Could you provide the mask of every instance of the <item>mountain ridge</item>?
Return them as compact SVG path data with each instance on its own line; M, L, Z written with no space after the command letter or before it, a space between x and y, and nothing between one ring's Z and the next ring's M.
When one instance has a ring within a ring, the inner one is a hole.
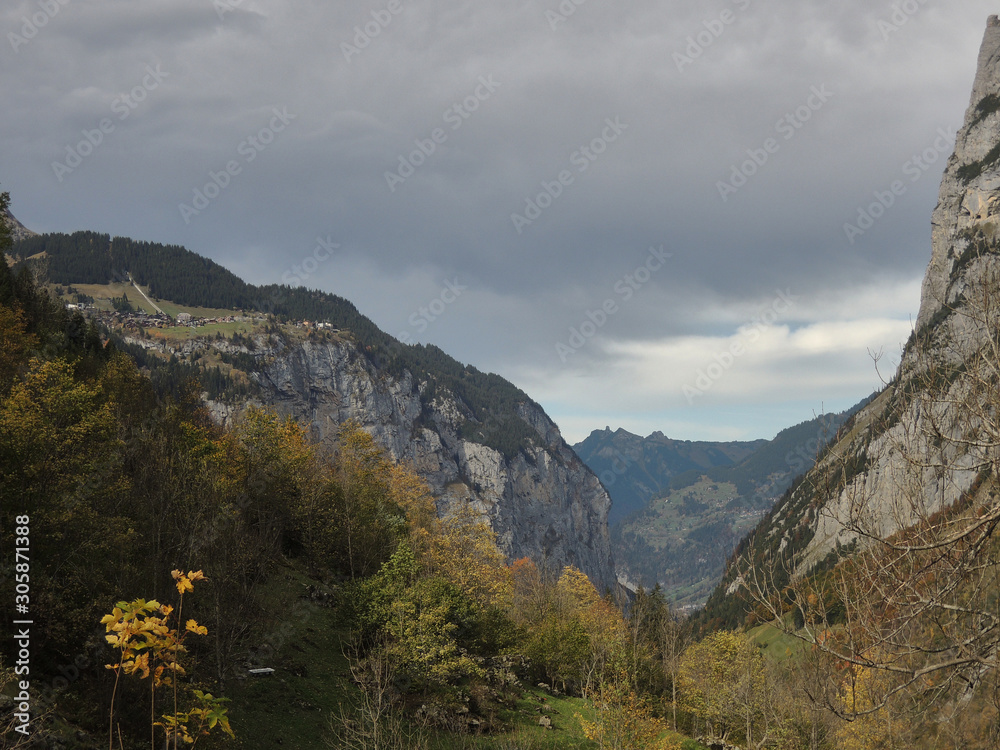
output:
M865 405L870 398L839 414L824 414L780 431L772 440L721 443L671 440L658 431L643 439L622 429L594 430L588 438L573 448L600 478L614 501L609 519L612 546L619 579L649 589L659 585L669 599L687 610L702 605L725 570L726 561L738 542L801 473L809 467L849 417ZM666 450L678 451L671 468L663 456ZM624 512L614 512L624 496L632 500Z
M330 330L304 329L304 336L289 337L270 323L236 339L194 337L180 346L152 337L136 324L125 332L125 343L158 353L162 361L183 363L196 370L205 355L225 360L256 385L256 394L243 404L210 404L218 421L236 419L245 403L261 403L310 425L317 436L325 439L350 420L358 423L398 460L411 461L436 492L440 509L463 504L472 506L492 523L503 551L512 558L526 556L558 572L567 564L581 568L602 591L616 587L606 517L612 502L598 480L577 457L539 405L509 381L461 363L434 346L404 345L379 329L348 300L318 291L283 285L252 286L219 265L180 246L167 246L90 232L34 236L15 243L12 252L18 262L54 284L103 284L128 279L147 287L151 296L160 301L178 296L184 304L223 309L239 303L265 317L288 324L305 319L330 323Z

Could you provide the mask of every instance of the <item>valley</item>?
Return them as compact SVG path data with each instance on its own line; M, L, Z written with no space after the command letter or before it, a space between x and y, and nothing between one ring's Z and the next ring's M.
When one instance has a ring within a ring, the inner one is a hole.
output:
M143 4L95 18L93 5L68 10L81 22L25 36L2 121L16 126L5 151L32 204L54 212L37 225L103 227L34 233L11 214L11 193L0 195L0 611L0 750L268 749L435 750L996 750L1000 733L1000 15L987 18L962 126L952 140L936 125L924 155L903 162L914 185L881 190L929 116L906 107L951 107L966 8L906 13L812 6L761 17L756 6L711 17L586 6L559 18L478 5L445 12L394 2L353 26L320 4L293 18L235 6L168 18L183 45L163 44L164 84L124 127L71 133L120 82L107 50L151 17ZM195 205L175 202L264 111L280 90L287 128L259 128L254 170L229 170ZM329 49L331 29L358 41L344 64L284 68L280 55ZM225 49L223 97L189 63L235 39L241 50L268 48L265 64ZM74 175L55 170L62 193L39 190L26 175L70 140ZM912 225L918 199L934 202L926 175L952 145L930 216L930 262ZM567 142L588 154L571 191L549 189ZM455 101L462 133L420 140L443 105ZM618 305L595 304L625 270L645 269ZM524 17L548 34L521 48L504 25ZM393 154L409 152L405 190L384 181ZM789 143L748 150L782 118ZM78 64L37 64L68 38ZM146 170L122 167L162 150L177 164ZM468 75L497 89L495 102L468 96ZM36 105L58 94L66 109L40 123ZM714 190L720 169L739 173L738 190ZM637 246L659 248L654 265L625 255ZM143 55L165 36L155 24L142 34ZM919 312L911 323L900 312L920 286ZM425 340L385 332L403 319ZM536 193L528 221L508 211ZM616 136L591 139L595 123L615 124ZM829 393L837 408L799 412ZM855 125L876 99L893 105ZM298 85L322 67L322 87ZM281 86L258 88L273 66ZM684 40L699 55L669 56ZM774 66L779 42L792 64ZM100 26L100 54L86 51ZM177 122L200 123L177 139Z

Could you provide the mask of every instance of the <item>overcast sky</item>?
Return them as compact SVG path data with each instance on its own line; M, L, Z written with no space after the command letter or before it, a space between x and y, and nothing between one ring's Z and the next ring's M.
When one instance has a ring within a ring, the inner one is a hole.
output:
M346 296L388 333L437 345L460 360L506 376L544 406L571 443L604 426L686 439L765 439L815 414L849 407L881 384L868 350L886 353L879 369L890 375L919 307L919 284L930 257L930 219L944 165L967 106L986 18L1000 7L982 0L909 0L905 3L813 0L562 0L467 1L411 0L335 3L324 0L9 0L0 11L0 188L12 192L14 214L34 231L92 230L187 246L255 283L292 281ZM870 223L858 215L878 197L886 205Z

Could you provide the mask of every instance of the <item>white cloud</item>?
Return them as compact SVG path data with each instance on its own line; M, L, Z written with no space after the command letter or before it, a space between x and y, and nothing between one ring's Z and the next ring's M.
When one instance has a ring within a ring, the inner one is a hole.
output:
M847 290L843 297L808 307L797 305L789 310L788 317L797 317L804 311L815 321L794 327L778 318L772 325L743 324L717 336L676 336L653 342L595 337L588 346L599 349L602 367L528 368L516 379L538 398L556 405L565 434L574 441L582 439L590 430L613 422L612 415L620 416L614 426L640 425L665 431L671 423L687 431L673 436L709 438L723 434L726 439L768 437L781 428L810 418L815 410L844 408L860 400L881 386L879 373L891 376L903 344L913 330L908 311L915 311L919 296L912 281L888 287L882 305L866 307L874 292L870 289ZM584 404L590 422L572 416L571 405ZM775 409L777 420L754 417L767 407ZM794 403L799 416L782 425ZM873 356L882 355L877 371ZM855 310L854 318L844 314Z

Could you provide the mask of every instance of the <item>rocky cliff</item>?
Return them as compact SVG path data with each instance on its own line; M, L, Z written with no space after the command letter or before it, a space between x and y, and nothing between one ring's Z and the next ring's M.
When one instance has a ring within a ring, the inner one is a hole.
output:
M31 237L36 236L36 233L28 229L15 218L8 209L5 213L5 218L7 225L10 230L12 240L15 242Z
M924 278L919 316L895 377L880 394L851 420L819 463L774 508L740 550L713 599L716 605L738 589L738 570L746 570L751 561L776 560L795 578L875 537L887 537L956 504L961 498L975 503L985 490L984 481L997 457L1000 431L996 426L1000 407L1000 237L997 231L1000 212L1000 20L990 17L981 49L970 105L942 180L938 204L932 215L932 257Z
M455 503L470 503L489 520L509 558L529 557L558 571L569 563L583 570L601 590L615 585L607 522L611 500L600 482L563 440L557 427L538 405L527 399L517 405L517 415L531 428L532 438L512 457L467 437L471 410L455 393L426 381L417 382L408 370L396 377L379 370L347 337L334 337L318 342L307 341L277 348L257 375L261 401L311 426L319 440L329 441L344 422L354 419L397 459L410 462L430 484L442 510Z
M442 504L471 503L490 520L506 553L511 557L528 556L557 570L568 563L578 566L601 588L616 585L606 523L611 500L595 475L576 457L539 405L504 378L461 364L434 346L403 345L381 330L346 299L316 290L281 285L253 286L225 268L182 247L138 241L91 232L34 236L16 243L11 254L19 260L45 257L39 269L48 283L106 285L127 276L146 288L149 296L196 312L204 308L228 310L242 332L235 335L227 323L199 321L188 337L166 337L144 333L145 320L120 320L124 345L166 356L142 357L149 367L170 367L165 382L183 370L229 403L210 404L218 420L225 421L238 412L248 390L256 390L260 400L312 426L319 439L329 439L346 420L355 419L396 458L412 462L440 498Z

